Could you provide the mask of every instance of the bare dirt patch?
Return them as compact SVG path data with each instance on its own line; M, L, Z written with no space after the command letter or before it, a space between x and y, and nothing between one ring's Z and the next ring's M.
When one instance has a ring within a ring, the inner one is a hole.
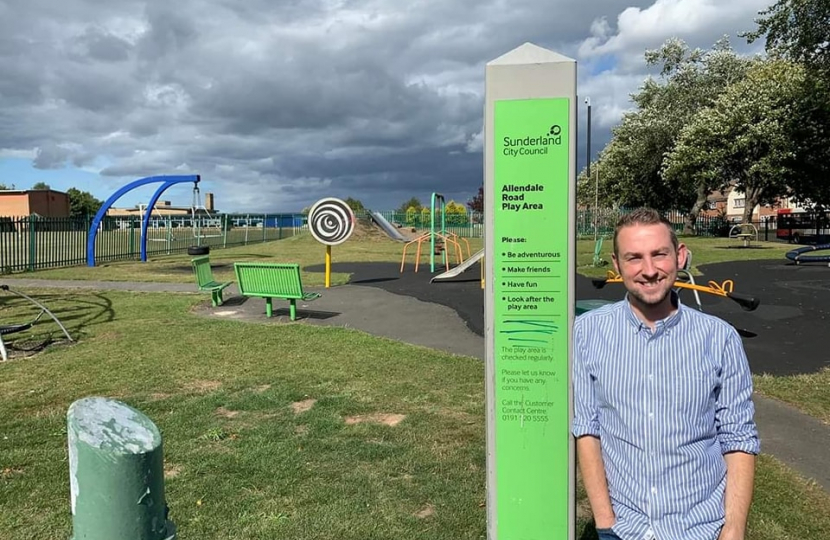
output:
M352 425L362 423L377 423L393 427L401 423L406 417L407 415L390 413L374 413L376 414L351 416L345 418L346 425Z
M435 509L433 505L427 504L426 506L416 513L415 512L415 517L423 519L431 516L435 514Z
M183 469L180 465L166 463L164 469L165 478L169 478L168 479L177 477Z
M150 396L149 396L151 400L155 401L159 401L167 399L171 397L171 394L170 394L158 392L156 393L151 393Z
M218 390L222 385L221 381L199 380L189 381L183 384L184 390L192 392L206 393Z
M272 385L268 384L263 384L265 385L260 385L253 388L253 392L260 394L270 389Z
M7 467L0 470L0 478L4 479L8 479L17 476L21 475L25 472L22 468L16 467Z
M230 410L224 407L220 407L214 412L218 415L222 417L231 419L237 417L240 413L240 411Z
M306 399L306 400L295 402L291 404L291 408L295 414L300 414L309 410L316 404L317 400L315 399Z
M298 435L305 435L308 433L309 429L307 425L299 425L294 428L294 433Z

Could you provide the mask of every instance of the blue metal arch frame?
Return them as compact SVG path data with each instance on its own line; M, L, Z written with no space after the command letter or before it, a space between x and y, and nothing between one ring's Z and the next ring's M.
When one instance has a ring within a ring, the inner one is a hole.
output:
M124 194L134 189L148 184L162 182L163 184L156 192L148 205L146 213L142 220L141 237L141 261L146 261L146 231L149 221L149 217L154 206L158 199L165 190L171 186L179 183L192 182L197 186L200 180L200 175L183 175L181 176L156 176L143 178L125 185L108 198L99 210L92 222L88 236L87 247L87 264L90 268L95 266L95 242L100 224L110 207Z

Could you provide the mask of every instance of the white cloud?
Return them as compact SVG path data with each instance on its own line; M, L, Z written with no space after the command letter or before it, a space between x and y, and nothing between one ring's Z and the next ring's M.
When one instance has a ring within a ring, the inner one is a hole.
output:
M617 16L615 31L613 34L606 18L595 20L590 29L591 36L585 39L579 48L579 55L587 57L609 54L629 53L633 50L641 53L644 48L654 48L671 36L685 37L693 42L707 46L719 36L725 33L735 36L739 31L752 29L754 15L769 4L769 0L733 0L727 3L720 0L657 0L647 8L628 7Z

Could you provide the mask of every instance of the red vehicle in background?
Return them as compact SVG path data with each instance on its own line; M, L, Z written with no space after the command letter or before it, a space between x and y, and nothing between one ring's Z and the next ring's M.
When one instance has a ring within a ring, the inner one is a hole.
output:
M778 209L776 217L776 235L778 239L797 244L808 243L825 243L830 241L830 212L807 210L800 208L786 209Z

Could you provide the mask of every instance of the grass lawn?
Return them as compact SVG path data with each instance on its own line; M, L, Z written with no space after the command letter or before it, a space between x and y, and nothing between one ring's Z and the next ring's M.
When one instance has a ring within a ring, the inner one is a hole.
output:
M149 258L148 262L123 261L101 264L95 267L80 266L37 271L33 273L15 274L20 277L44 279L66 279L192 283L194 279L190 264L191 257L185 254ZM308 233L277 241L223 249L213 249L210 254L214 277L218 280L234 280L232 263L239 261L258 261L299 263L303 267L325 264L326 247L317 241ZM366 235L332 248L332 260L334 264L341 262L366 262L389 261L401 264L404 244L376 235ZM472 238L461 242L462 255L465 259L483 247L483 239ZM303 284L310 286L324 285L324 272L303 272ZM417 246L413 244L407 247L406 270L413 271ZM332 285L341 285L348 282L349 274L332 272ZM422 244L421 265L429 264L429 244ZM456 254L454 247L450 253L454 266Z
M767 375L754 377L754 384L757 392L790 403L804 412L818 418L830 426L830 368L826 368L817 373L782 377L775 377Z
M480 360L444 354L348 330L297 324L256 324L204 318L192 313L193 306L206 299L187 295L29 291L58 312L79 342L68 346L56 345L33 357L15 359L0 366L0 538L66 539L71 532L65 414L73 400L92 395L116 397L140 409L157 423L165 436L166 497L181 540L240 539L482 539L486 535L484 370ZM830 497L766 455L759 464L756 500L751 513L749 540L820 538L830 529ZM584 493L579 491L579 537L592 538ZM22 303L8 302L3 310L21 310Z

